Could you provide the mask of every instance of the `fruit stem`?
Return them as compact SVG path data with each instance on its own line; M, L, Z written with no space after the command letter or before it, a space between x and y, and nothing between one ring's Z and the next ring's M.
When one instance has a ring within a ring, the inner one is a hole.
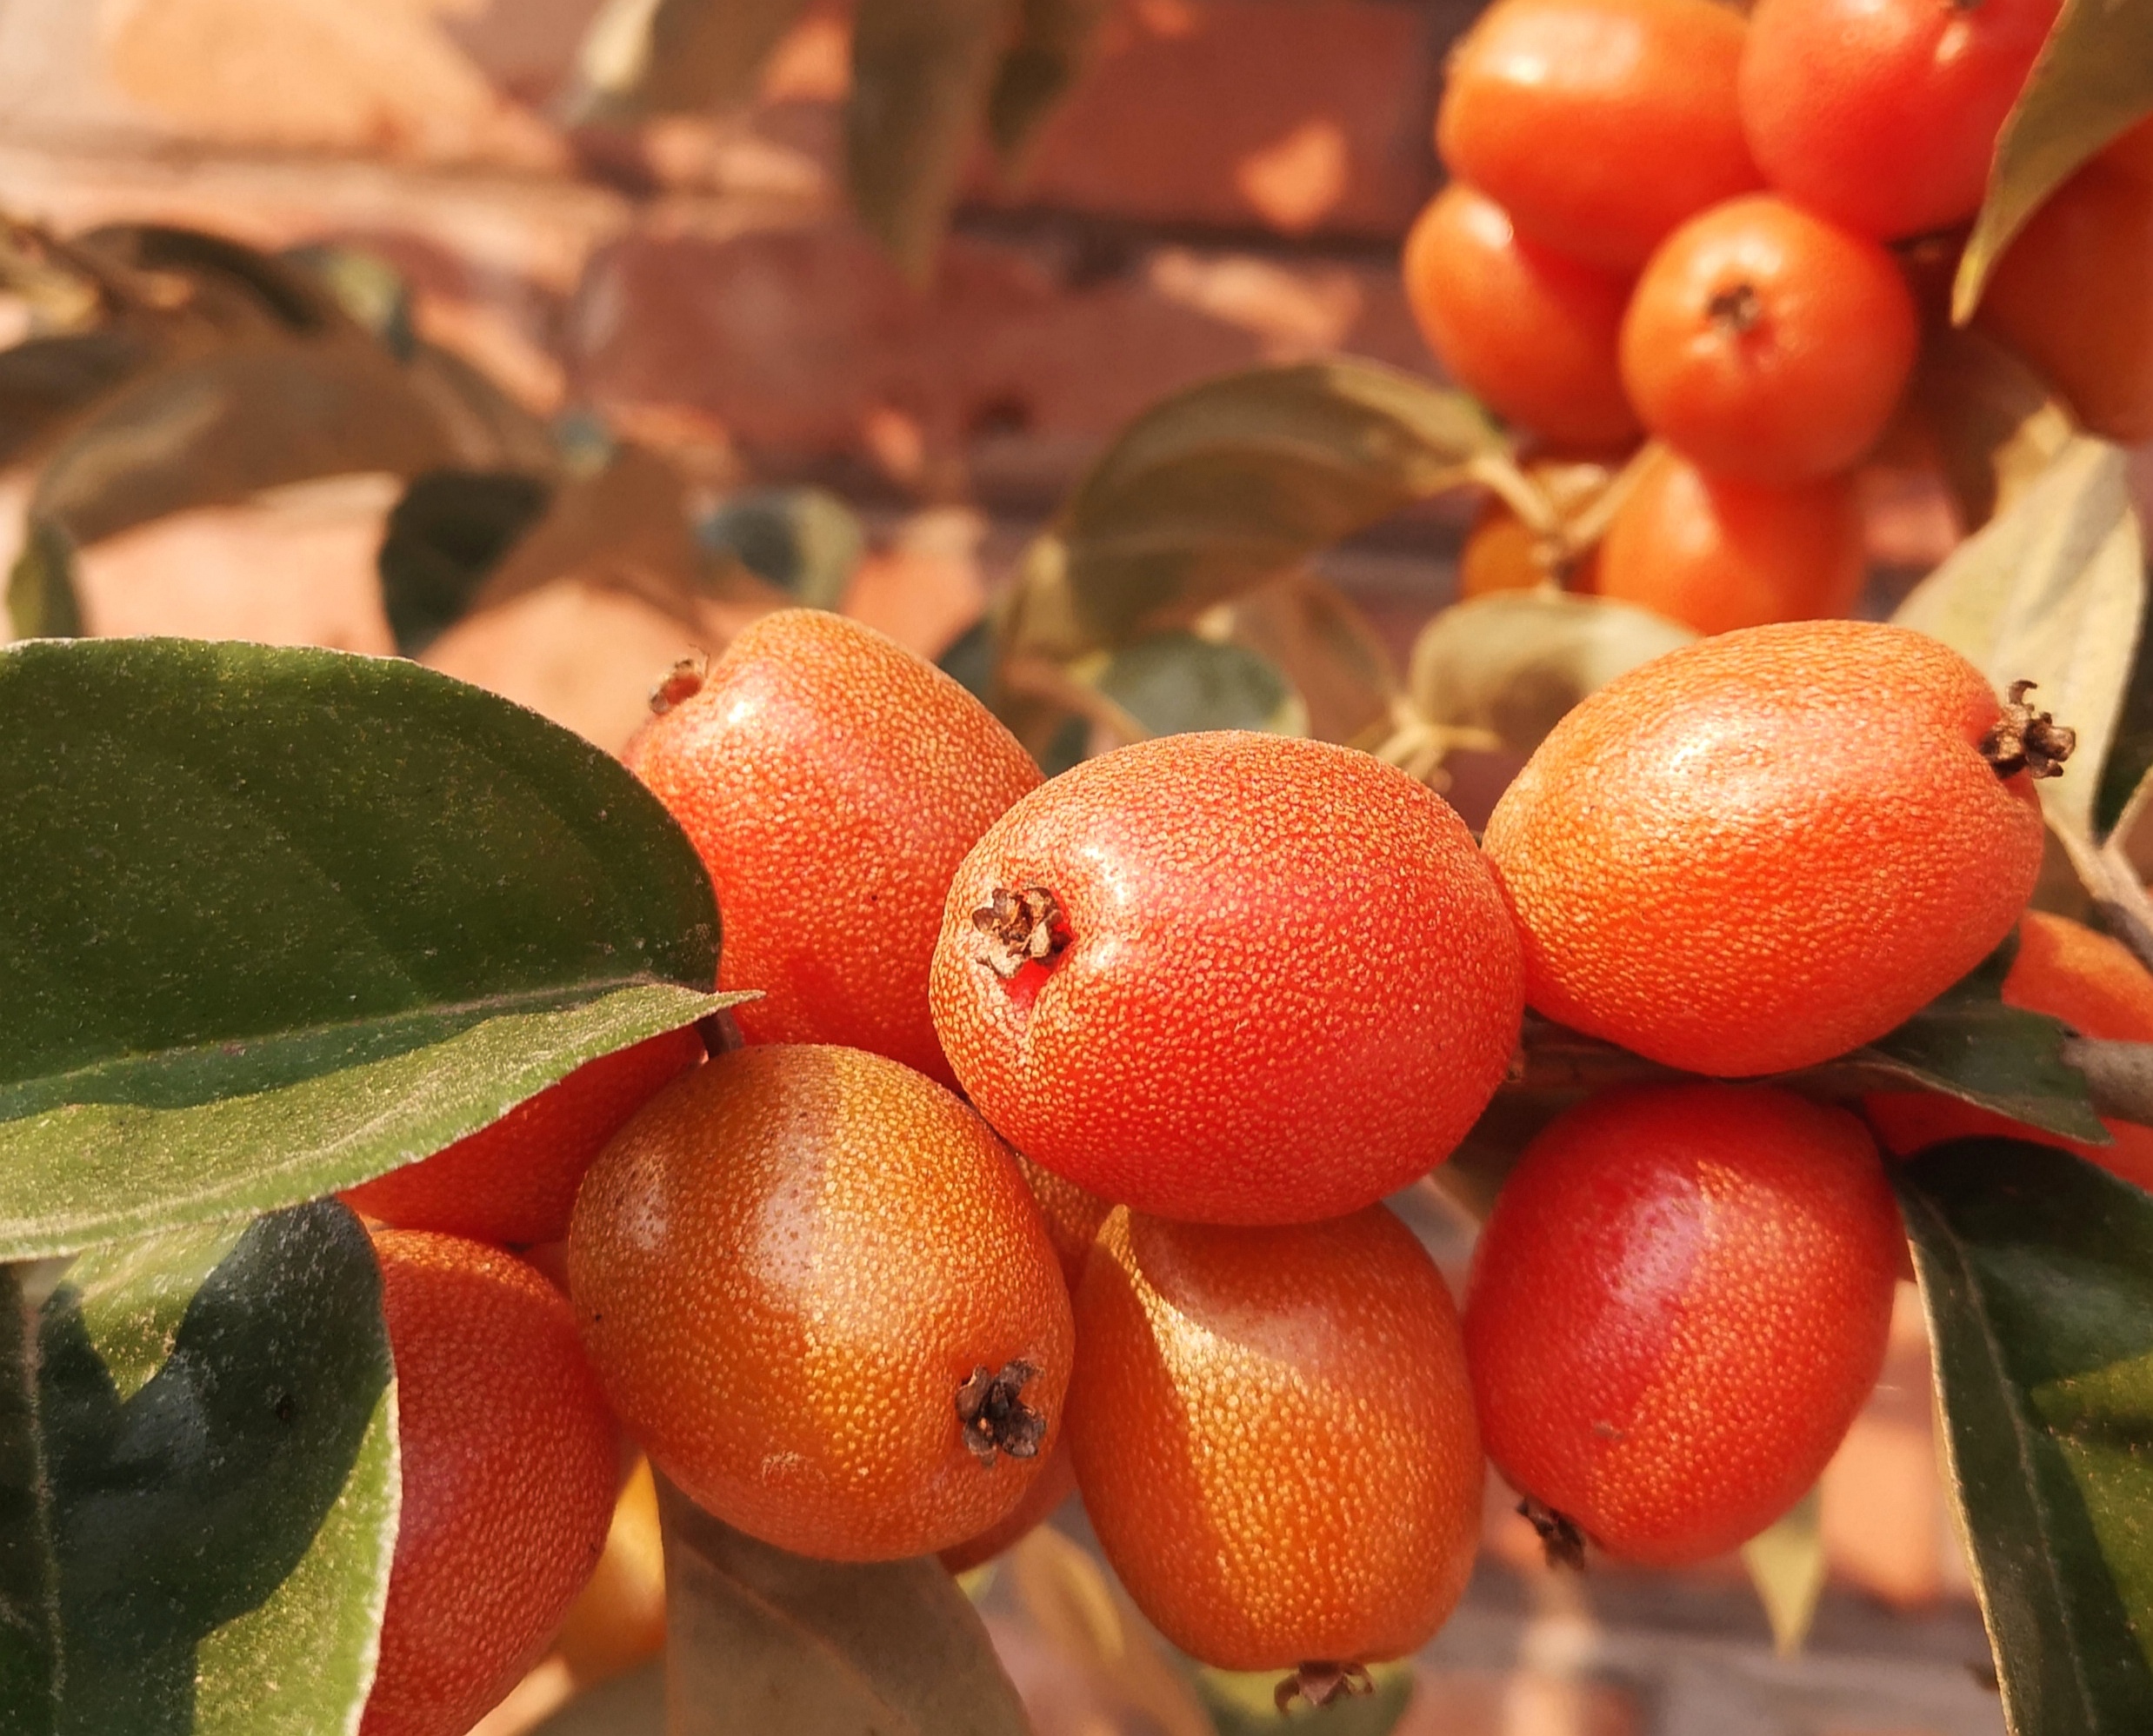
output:
M977 1366L956 1393L955 1405L966 1443L984 1467L993 1466L997 1451L1017 1460L1036 1458L1046 1432L1046 1419L1023 1404L1018 1394L1038 1371L1029 1363L1017 1359L995 1373L983 1365Z
M1027 962L1051 961L1068 945L1069 935L1058 901L1050 889L1036 884L1015 888L997 888L989 904L972 912L975 954L1003 981L1013 979Z
M1763 310L1762 300L1754 286L1745 281L1713 293L1707 304L1707 315L1719 329L1739 336L1750 332L1762 322Z
M1339 1698L1372 1694L1375 1686L1365 1666L1358 1663L1321 1660L1304 1662L1276 1685L1274 1696L1276 1708L1283 1718L1296 1698L1304 1699L1312 1708L1322 1708Z
M2011 682L2001 718L1983 738L1979 747L1999 778L2007 778L2023 769L2035 780L2059 775L2076 746L2076 730L2055 724L2051 715L2025 704L2023 695L2038 686L2034 681L2022 680Z
M1549 1567L1583 1571L1585 1565L1585 1535L1574 1520L1529 1495L1519 1501L1516 1511L1527 1520L1539 1536Z

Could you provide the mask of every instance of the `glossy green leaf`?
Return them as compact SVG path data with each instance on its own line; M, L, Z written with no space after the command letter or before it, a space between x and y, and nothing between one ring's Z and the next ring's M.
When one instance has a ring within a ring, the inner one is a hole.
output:
M1170 632L1154 635L1115 651L1094 679L1095 687L1153 735L1216 729L1241 729L1298 735L1308 734L1307 711L1290 683L1270 661L1238 645L1216 643L1191 633Z
M671 1736L1026 1736L1030 1726L978 1617L954 1580L932 1559L852 1566L803 1559L753 1540L704 1513L660 1480L661 1510L665 1535Z
M1964 1517L1977 1589L1995 1651L2007 1719L2014 1736L2132 1736L2153 1727L2153 1198L2067 1153L2011 1141L1977 1141L1944 1146L1895 1169L1933 1337L1951 1489Z
M989 96L1018 0L861 0L854 22L851 94L846 114L847 169L853 203L863 223L916 283L927 282L958 189L964 160L984 120Z
M1502 450L1502 436L1471 399L1373 362L1343 359L1256 369L1203 382L1163 401L1133 422L1090 471L1062 513L1055 540L1076 622L1097 642L1120 642L1179 622L1290 570L1316 550L1464 479L1474 457Z
M1827 1577L1827 1562L1823 1536L1821 1495L1814 1487L1790 1511L1742 1546L1741 1556L1772 1630L1776 1651L1782 1658L1798 1654L1810 1628Z
M345 1207L323 1201L240 1226L190 1228L97 1250L73 1261L33 1312L17 1269L0 1273L10 1354L0 1359L0 1500L13 1520L0 1564L0 1726L14 1736L300 1736L353 1728L373 1677L375 1640L394 1551L399 1495L389 1343L379 1308L379 1276L365 1233Z
M587 28L578 55L579 90L570 106L574 119L625 122L660 114L694 113L738 102L752 92L755 75L770 52L805 8L805 0L611 0Z
M2037 207L2084 162L2132 123L2153 111L2153 0L2065 0L2051 35L1999 136L1984 203L1963 250L1954 286L1953 318L1961 324L1972 317L1996 262Z
M2130 680L2144 608L2144 549L2130 505L2124 453L2106 442L2080 438L2068 446L2004 512L1962 545L1909 595L1893 619L1942 639L1979 667L2000 692L2018 679L2039 683L2030 702L2077 732L2077 748L2061 775L2038 784L2044 810L2059 827L2090 837L2104 763Z
M2063 1059L2070 1028L2053 1018L1976 995L1946 994L1893 1031L1847 1056L1844 1064L1874 1074L1879 1085L1899 1082L1940 1093L2044 1130L2097 1145L2111 1138L2094 1109L2084 1075Z
M698 1018L716 1007L717 914L707 875L670 815L616 760L523 708L410 663L318 651L166 639L23 643L0 653L0 1259L60 1252L157 1227L271 1209L355 1183L470 1133L593 1055Z
M1110 10L1105 0L1019 0L1017 36L997 67L987 105L987 135L1005 167L1017 164L1039 129L1083 72L1096 35Z
M431 471L413 480L390 513L377 558L385 608L400 652L415 656L465 613L481 584L543 512L553 491L544 481L519 472L456 470Z

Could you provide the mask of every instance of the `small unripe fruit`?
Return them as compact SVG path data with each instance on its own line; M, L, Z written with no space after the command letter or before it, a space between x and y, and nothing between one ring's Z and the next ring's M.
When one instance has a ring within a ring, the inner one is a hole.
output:
M761 992L733 1014L748 1042L833 1042L885 1054L945 1083L953 1082L936 1041L927 1002L927 973L950 874L990 821L1041 781L1038 770L1009 732L957 682L873 630L831 614L794 609L753 622L704 673L687 672L660 692L672 702L640 730L625 757L694 841L717 889L725 929L718 987Z
M1242 1223L1307 1221L1359 1208L1425 1172L1462 1139L1504 1074L1520 1019L1516 939L1493 881L1457 815L1421 784L1364 754L1321 742L1237 732L1158 737L1085 762L1054 780L999 820L963 863L951 886L932 978L937 1022L952 1064L980 1111L1031 1160L1105 1199L1180 1219Z
M784 1549L834 1560L889 1560L933 1553L974 1536L1010 1512L1038 1473L1057 1433L1070 1356L1070 1303L1051 1243L1009 1151L971 1109L930 1081L880 1056L830 1046L753 1046L716 1059L654 1099L599 1156L578 1197L569 1246L570 1284L584 1339L616 1412L661 1472L724 1522Z
M1536 1138L1506 1181L1477 1246L1467 1289L1463 1333L1487 1452L1511 1485L1547 1510L1543 1523L1569 1522L1618 1557L1656 1566L1686 1566L1736 1546L1785 1512L1818 1477L1876 1380L1884 1354L1903 1233L1872 1141L1852 1115L1770 1088L1696 1085L1607 1092L1563 1115Z
M1320 1224L1254 1229L1172 1223L1116 1211L1102 1232L1077 1297L1077 1365L1070 1397L1070 1442L1087 1512L1109 1560L1140 1608L1176 1645L1204 1661L1238 1671L1362 1665L1411 1653L1444 1620L1463 1589L1476 1553L1483 1468L1455 1309L1440 1273L1403 1224L1380 1206ZM1321 1673L1303 1668L1303 1683L1320 1693Z
M1851 621L1755 627L1683 647L1619 678L1576 707L1548 736L1494 809L1484 838L1524 940L1528 1002L1552 1019L1684 1070L1731 1077L1790 1070L1824 1061L1890 1031L1977 965L2010 930L2033 889L2044 848L2042 818L2027 767L2047 768L2069 751L2069 735L2016 704L2008 715L1978 670L1940 642L1904 629Z

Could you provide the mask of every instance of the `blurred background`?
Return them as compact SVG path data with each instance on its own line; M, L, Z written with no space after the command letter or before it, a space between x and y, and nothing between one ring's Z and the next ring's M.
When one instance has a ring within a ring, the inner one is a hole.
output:
M1477 10L1465 0L1107 0L1080 77L1007 168L974 138L945 165L954 212L938 250L869 234L847 200L846 115L856 66L849 6L716 0L0 0L0 549L14 631L166 632L407 654L519 700L617 750L667 667L789 599L843 609L931 658L962 649L1036 535L1115 432L1162 395L1230 369L1348 352L1432 375L1396 278L1399 240L1440 179L1430 135L1445 48ZM1325 1727L1467 1736L1990 1736L2003 1727L1980 1623L1936 1478L1924 1331L1905 1286L1883 1385L1776 1559L1751 1564L1790 1631L1818 1597L1801 1652L1786 1656L1741 1560L1686 1576L1552 1575L1500 1487L1490 1487L1485 1560L1467 1606L1404 1677ZM1270 1724L1214 1683L1209 1711L1088 1565L1076 1509L977 1588L1042 1736L1172 1736ZM486 1736L656 1731L649 1550L628 1537L585 1649L552 1660L481 1728ZM1483 502L1466 492L1413 507L1320 556L1316 572L1401 665L1421 624L1457 594L1459 551ZM1962 529L1952 494L1920 453L1887 441L1862 475L1876 614L1950 550ZM1470 1249L1470 1221L1430 1188L1405 1202L1455 1280ZM1461 767L1453 797L1476 825L1500 784ZM2133 463L2141 512L2153 509L2152 447Z

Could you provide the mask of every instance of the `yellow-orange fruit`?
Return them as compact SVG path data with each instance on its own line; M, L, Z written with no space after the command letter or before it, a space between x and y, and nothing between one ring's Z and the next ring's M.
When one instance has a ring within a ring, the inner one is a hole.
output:
M1528 1003L1555 1020L1683 1069L1726 1077L1770 1073L1820 1062L1890 1030L1977 964L2008 933L2031 893L2043 854L2043 821L2028 773L2001 775L1983 746L2003 716L1997 697L1976 668L1936 640L1904 629L1852 621L1759 627L1690 644L1629 673L1585 700L1551 731L1493 811L1483 838L1524 940Z
M951 1084L928 1010L928 974L949 881L964 854L1003 811L1040 782L1038 768L986 708L949 676L867 627L819 610L780 610L753 622L699 679L684 673L661 691L673 702L639 731L625 757L693 841L713 879L725 927L719 987L762 992L733 1013L748 1042L823 1042L868 1048Z
M962 1573L998 1556L1051 1516L1076 1489L1076 1478L1065 1433L1042 1472L1010 1513L976 1537L939 1553L940 1563L951 1573Z
M360 1736L461 1736L536 1663L601 1555L613 1506L617 1468L616 1433L578 1342L569 1303L537 1273L504 1252L461 1237L386 1230L375 1235L386 1324L396 1368L403 1503L375 1678Z
M663 1650L666 1615L660 1522L655 1484L647 1460L639 1459L618 1497L600 1561L561 1625L554 1647L580 1687L625 1673Z
M2001 989L2005 1004L2057 1018L2085 1037L2135 1042L2153 1042L2153 977L2123 943L2063 917L2030 910L2020 919L2018 948ZM1889 1149L1901 1155L1952 1139L1983 1136L2029 1140L2072 1151L2141 1188L2153 1189L2153 1128L2103 1118L2114 1143L2104 1146L2071 1140L1943 1096L1919 1093L1874 1094L1864 1100L1863 1109Z
M928 1079L881 1056L837 1047L769 1045L720 1056L661 1094L602 1153L579 1194L569 1244L570 1285L586 1342L614 1408L662 1473L720 1520L781 1547L831 1560L887 1560L933 1553L977 1534L1012 1508L1040 1470L1058 1432L1070 1356L1070 1304L1050 1240L1009 1150L970 1108Z
M1774 622L1843 615L1857 601L1864 579L1864 525L1850 478L1843 475L1783 488L1714 476L1669 451L1649 464L1615 515L1603 541L1592 588L1605 595L1636 604L1710 635Z
M674 1075L702 1060L705 1047L698 1029L689 1026L591 1060L488 1126L427 1158L347 1190L341 1197L353 1210L385 1224L517 1245L556 1241L565 1236L577 1186L598 1152L634 1112Z
M1470 1573L1477 1540L1483 1467L1456 1313L1440 1274L1413 1236L1385 1207L1371 1207L1350 1216L1299 1227L1253 1228L1180 1224L1116 1211L1096 1243L1077 1300L1078 1359L1070 1400L1070 1440L1088 1515L1116 1572L1146 1615L1176 1644L1203 1660L1237 1671L1364 1663L1412 1652L1448 1617Z
M1024 1158L1021 1153L1013 1153L1035 1200L1072 1294L1081 1280L1094 1239L1112 1208L1111 1203Z

